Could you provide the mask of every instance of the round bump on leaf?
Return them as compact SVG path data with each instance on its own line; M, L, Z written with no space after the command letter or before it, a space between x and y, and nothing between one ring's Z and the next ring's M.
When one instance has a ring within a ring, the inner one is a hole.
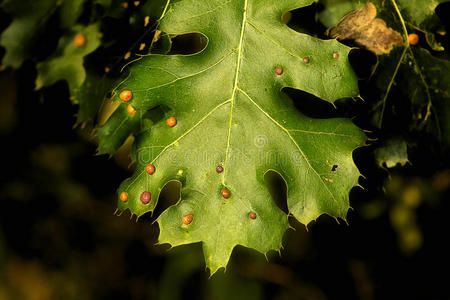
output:
M333 58L335 59L339 58L339 53L333 53Z
M86 41L86 39L84 35L80 33L78 34L74 37L74 38L73 42L76 47L81 47L85 45Z
M250 212L249 214L249 218L252 219L256 219L257 216L255 212Z
M419 36L417 34L413 33L412 33L408 35L408 43L411 45L417 45L419 41Z
M186 225L188 225L192 222L193 218L193 214L188 214L184 215L181 219L182 223Z
M124 90L120 93L119 97L122 101L127 102L131 101L133 97L133 95L131 91L129 90Z
M228 189L223 188L221 191L221 193L222 197L227 199L228 198L230 197L230 193Z
M167 119L166 122L167 126L172 127L174 127L177 123L177 121L175 117L171 117Z
M127 192L123 192L119 195L121 196L119 197L122 202L126 202L128 199L128 194Z
M140 199L143 204L148 204L151 200L151 196L150 192L146 191L145 191L141 193Z
M279 67L278 66L275 70L275 73L278 75L282 75L283 73L283 68Z
M309 58L305 57L304 59L303 57L303 62L306 64L310 63L309 62Z
M136 112L136 111L130 103L127 107L127 111L130 116L134 116Z
M152 175L155 171L155 166L153 164L149 164L145 167L145 171L149 174Z
M220 165L216 167L216 172L218 173L222 173L224 170L223 166Z

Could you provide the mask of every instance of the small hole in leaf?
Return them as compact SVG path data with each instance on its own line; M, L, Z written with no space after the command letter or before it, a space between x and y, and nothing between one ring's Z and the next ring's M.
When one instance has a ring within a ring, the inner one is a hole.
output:
M188 33L190 34L179 35L172 38L172 44L171 49L169 53L171 55L179 54L186 55L193 54L197 53L201 51L206 47L207 41L205 37L201 34L197 33Z
M284 19L288 21L287 24L290 28L296 31L303 33L312 33L310 32L319 33L324 33L326 29L322 24L318 23L316 19L317 11L317 3L304 7L300 8L290 11L290 19ZM318 36L322 38L325 36L322 34Z
M170 110L164 106L161 105L154 108L144 113L141 124L142 128L140 129L143 131L150 129L153 125L159 122L164 121L165 123L166 117L166 112Z
M178 201L180 197L181 184L179 182L175 181L170 181L165 185L160 194L156 208L152 217L156 219L159 215L169 207L176 204Z
M264 180L273 200L280 209L288 215L287 198L287 188L286 184L283 179L277 172L273 171L269 171L264 175Z
M316 118L326 118L337 117L336 110L331 103L325 101L309 93L291 88L284 88L283 90L293 101L294 106L302 113L309 117Z

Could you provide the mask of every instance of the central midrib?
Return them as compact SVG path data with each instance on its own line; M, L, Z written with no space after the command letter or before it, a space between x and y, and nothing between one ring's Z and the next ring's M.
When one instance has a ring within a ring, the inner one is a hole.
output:
M243 43L243 39L245 31L245 27L247 22L247 10L248 0L245 0L244 4L243 13L242 23L240 37L238 48L238 53L236 67L235 78L234 85L231 97L230 112L228 133L227 142L227 147L226 149L224 165L223 164L224 170L222 179L222 183L225 187L225 179L227 171L227 165L229 153L231 133L232 122L234 105L236 93L238 87L239 73L241 62L241 58ZM221 223L222 217L220 217L218 227L216 239L215 243L214 254L216 256L222 228ZM222 213L222 205L220 206L219 215L223 214Z
M233 116L234 105L236 94L238 87L239 75L242 56L243 41L244 37L245 29L247 21L247 12L248 0L245 0L244 4L241 30L239 43L238 47L238 51L236 67L235 78L234 85L231 97L230 111L229 124L227 140L227 146L225 156L223 177L222 179L222 183L225 187L225 179L227 171L227 165L229 157L229 150L230 146L231 132Z

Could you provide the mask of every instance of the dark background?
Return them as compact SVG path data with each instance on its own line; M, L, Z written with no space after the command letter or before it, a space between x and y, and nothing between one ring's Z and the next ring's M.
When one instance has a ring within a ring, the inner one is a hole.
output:
M282 254L270 253L267 261L263 255L242 247L235 248L225 275L221 270L211 278L205 268L200 244L168 250L167 246L156 246L158 226L152 223L158 215L144 216L137 223L126 213L119 217L114 215L116 197L115 192L121 181L131 175L126 151L111 159L106 156L95 156L96 146L91 126L73 128L78 108L70 103L67 86L63 81L39 92L33 91L36 72L34 62L28 61L17 71L6 69L0 73L0 133L1 137L0 234L0 299L255 299L450 299L447 285L449 265L448 226L450 174L448 155L434 138L426 134L414 136L415 146L409 148L409 164L388 170L379 167L372 154L378 142L354 152L355 162L365 177L359 180L364 189L354 188L350 195L351 210L348 215L348 225L323 215L307 229L291 218L294 229L286 232ZM375 131L367 121L370 105L360 101L340 104L335 112L328 104L302 92L286 90L303 112L314 117L351 116L361 128L374 130L371 136L382 140L406 120L390 120L386 131ZM352 52L352 63L360 75L365 73L376 60L369 52L360 50ZM293 12L292 25L302 27L314 18L314 12L305 9ZM162 206L170 205L178 187L172 185L163 193ZM40 50L43 56L53 47L51 37L60 33L50 31ZM275 179L275 198L282 198L285 187L280 180ZM409 139L411 134L399 128L396 133ZM441 17L448 12L448 5L438 12ZM2 30L10 22L2 15ZM180 40L178 47L186 47L186 41ZM442 41L448 50L448 38Z

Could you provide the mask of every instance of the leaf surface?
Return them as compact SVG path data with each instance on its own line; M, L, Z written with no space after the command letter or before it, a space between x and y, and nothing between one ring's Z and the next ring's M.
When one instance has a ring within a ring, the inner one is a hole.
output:
M42 31L47 21L57 8L57 0L42 0L38 1L32 0L7 0L0 6L4 11L10 14L13 19L11 23L0 36L0 46L4 47L6 51L2 61L2 66L11 66L16 69L21 66L24 60L32 56L33 45L39 35L37 33Z
M84 57L98 48L100 44L99 25L97 22L88 26L76 25L61 38L59 42L58 47L52 57L43 62L37 64L38 75L36 81L36 89L40 89L44 86L49 86L62 79L67 80L72 96L78 93L81 86L86 78L86 72L83 65ZM81 35L85 42L81 45L76 45L75 39Z
M402 166L406 165L409 161L408 160L407 145L406 141L400 138L396 137L397 138L392 138L387 140L374 151L375 158L379 166L383 168L392 168L398 165L398 164Z
M128 193L127 201L119 201L119 210L128 210L139 216L155 209L160 192L167 182L174 180L183 183L179 202L162 213L157 220L160 227L159 242L175 246L202 241L206 263L212 274L226 266L234 246L240 245L258 250L263 253L281 248L283 234L289 226L287 215L273 202L264 181L266 171L273 170L282 176L288 188L287 205L290 213L305 225L324 213L345 219L349 207L348 194L360 175L352 159L352 151L364 143L365 135L348 119L311 119L298 112L289 98L282 92L282 88L289 87L305 91L332 103L341 98L358 96L357 80L347 59L350 48L334 40L321 40L293 31L281 21L284 12L311 4L312 1L283 0L274 2L250 0L204 1L187 0L171 3L161 23L161 30L172 35L200 32L207 40L207 45L201 52L191 55L147 55L131 64L128 77L116 88L115 100L123 90L133 91L132 101L121 105L99 132L111 145L108 150L114 150L131 132L136 135L136 149L137 171L119 187L118 193ZM151 203L145 204L139 199L145 190L152 194ZM158 120L149 116L156 108L164 112L164 118ZM175 127L168 127L165 120L173 115L178 121ZM144 169L150 162L157 170L150 176ZM182 223L182 216L193 214L192 223ZM134 115L126 114L128 104L138 111ZM223 198L221 189L228 189L230 198ZM216 166L223 166L223 172L216 172ZM152 127L142 126L151 119Z

